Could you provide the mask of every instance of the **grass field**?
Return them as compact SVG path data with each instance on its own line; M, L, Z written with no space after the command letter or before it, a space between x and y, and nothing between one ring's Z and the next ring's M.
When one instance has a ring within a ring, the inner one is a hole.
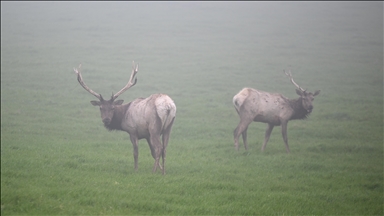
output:
M118 215L137 214L220 215L383 215L383 2L270 2L109 2L1 2L1 215ZM132 60L139 63L138 84L118 98L128 101L155 93L164 93L173 98L177 107L176 118L167 152L167 174L151 173L154 160L144 139L139 144L139 169L136 173L133 168L133 149L127 133L107 131L102 124L98 108L88 103L95 98L78 85L73 68L82 63L82 74L87 85L107 98L125 85L130 75ZM321 90L314 102L314 110L308 120L293 121L288 124L288 135L291 154L286 153L279 126L275 128L265 151L261 152L266 124L252 123L248 131L249 150L245 152L243 144L237 153L234 148L233 132L239 120L232 103L232 97L245 86L271 92L279 92L290 98L296 98L294 87L283 73L283 69L290 69L297 83L310 91Z

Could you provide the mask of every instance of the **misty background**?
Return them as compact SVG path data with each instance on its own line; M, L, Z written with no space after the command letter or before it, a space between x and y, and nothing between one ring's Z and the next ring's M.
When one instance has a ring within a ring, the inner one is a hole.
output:
M310 91L322 90L318 103L335 103L326 98L330 95L338 96L335 100L357 100L368 95L383 97L383 2L194 2L188 2L1 2L1 82L2 114L23 104L31 105L24 115L36 115L39 108L50 112L58 107L99 112L87 103L94 97L82 90L72 69L82 63L84 81L95 91L107 97L124 86L131 70L132 59L139 63L138 85L131 89L120 98L127 101L155 93L167 93L174 99L178 107L178 113L193 116L193 110L187 111L191 104L201 103L214 111L217 102L228 107L228 113L235 115L231 102L233 95L246 86L272 92L280 92L291 98L296 96L292 86L282 72L283 69L291 69L295 80ZM341 103L336 103L334 109L344 109ZM211 100L201 99L203 94ZM95 115L94 121L99 123Z
M338 70L348 70L353 68L357 61L361 62L361 68L370 67L382 68L383 20L383 2L194 2L2 2L1 38L2 52L2 60L13 59L14 62L2 62L2 64L17 64L38 63L52 66L52 73L62 73L82 62L84 67L102 67L109 64L119 64L114 67L119 70L121 65L134 60L151 69L151 73L157 73L164 70L183 71L187 73L208 74L215 67L226 73L231 72L238 73L242 70L264 71L276 73L289 66L309 65L297 73L304 73L308 70L317 70L326 76L337 72L332 70L337 65ZM16 59L20 52L30 53L30 58ZM68 63L68 68L57 68L57 62ZM103 57L103 61L96 61L95 55ZM338 56L336 62L333 56ZM197 72L196 68L204 71Z
M1 1L1 214L63 214L67 215L88 214L248 214L292 214L299 215L328 214L383 215L383 2L261 2L255 1L237 2L129 2L77 2L55 1L47 2ZM156 93L169 94L178 108L167 151L167 176L161 177L150 172L154 163L148 146L143 139L139 145L139 172L133 170L133 149L127 133L107 131L103 126L98 108L89 103L94 97L83 89L77 81L73 68L82 63L81 71L84 81L91 89L107 98L121 89L128 81L133 60L139 64L138 83L119 97L127 102ZM248 129L249 150L234 151L233 131L240 120L232 104L232 97L244 87L251 87L264 91L280 93L289 98L298 98L293 85L284 73L284 69L291 70L294 80L303 88L311 92L322 90L314 101L314 110L307 120L290 122L288 126L291 154L286 154L280 128L274 129L265 152L261 151L266 125L261 123L252 123Z

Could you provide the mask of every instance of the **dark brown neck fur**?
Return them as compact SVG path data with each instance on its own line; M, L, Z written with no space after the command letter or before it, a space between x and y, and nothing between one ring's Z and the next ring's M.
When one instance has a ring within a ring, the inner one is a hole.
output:
M302 98L297 98L299 99L293 99L289 100L291 106L293 110L294 111L292 116L291 116L290 120L301 119L305 119L309 116L310 112L303 108L302 103Z
M124 118L125 114L129 107L131 103L126 104L120 105L115 106L114 114L112 119L110 123L111 124L106 125L105 123L104 125L109 131L116 130L123 130L121 125Z

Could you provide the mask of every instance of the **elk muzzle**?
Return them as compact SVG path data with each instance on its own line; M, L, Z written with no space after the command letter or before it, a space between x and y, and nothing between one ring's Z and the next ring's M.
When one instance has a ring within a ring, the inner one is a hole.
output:
M111 123L111 119L107 117L108 118L103 118L102 120L105 125L109 125Z
M307 112L310 113L312 112L313 108L312 104L311 106L310 104L307 109Z

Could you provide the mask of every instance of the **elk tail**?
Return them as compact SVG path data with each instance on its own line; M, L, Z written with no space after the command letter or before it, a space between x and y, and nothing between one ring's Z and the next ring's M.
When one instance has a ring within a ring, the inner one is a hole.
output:
M169 106L167 108L166 113L166 117L163 123L163 127L162 130L165 130L170 124L174 118L176 113L176 106L172 103L173 104L169 104Z
M164 131L172 121L176 114L176 107L173 101L168 97L164 97L160 98L156 101L157 113L160 119L161 119L162 127L161 131Z
M239 113L240 108L242 104L239 102L239 98L235 96L233 99L233 103L235 108L238 113Z
M248 97L249 93L249 88L243 88L240 92L233 97L233 101L232 101L235 108L238 113L239 113L240 109L240 108L243 104L245 99Z

